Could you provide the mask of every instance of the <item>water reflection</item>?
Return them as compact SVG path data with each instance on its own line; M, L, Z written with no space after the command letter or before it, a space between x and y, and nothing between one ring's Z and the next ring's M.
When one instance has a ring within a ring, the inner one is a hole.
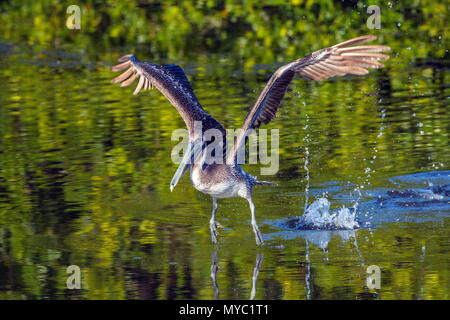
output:
M255 298L256 294L256 285L259 273L263 260L263 255L257 252L255 265L253 269L252 284L252 288L251 293L250 300L252 300Z
M311 299L311 286L312 288L311 281L311 265L309 247L309 243L310 242L306 241L305 246L305 250L306 270L305 278L306 294L306 299L309 300Z
M210 201L191 188L187 179L180 182L180 192L171 193L167 184L176 168L170 161L171 131L185 126L173 108L155 92L136 97L125 91L113 89L109 82L110 72L99 63L94 69L85 68L89 61L104 61L117 52L78 56L34 52L20 46L1 51L4 67L0 71L3 82L0 95L0 299L213 299L244 299L260 297L266 299L374 299L373 293L365 289L365 267L372 264L381 265L384 277L379 299L440 299L448 297L449 280L447 259L450 232L449 215L449 156L448 69L431 67L426 58L417 66L400 54L389 68L369 75L363 82L351 77L339 81L314 84L296 80L271 128L280 128L280 172L270 179L279 185L255 191L255 202L261 203L261 227L268 244L262 249L265 264L255 256L254 243L248 232L248 204L239 201L225 202L219 213L226 234L219 252L224 273L219 272L219 257L214 258L205 224L210 214ZM274 65L244 68L240 61L228 55L198 55L185 63L197 95L206 109L232 129L242 124L243 113L254 101ZM361 228L357 230L329 231L289 229L272 222L300 216L304 204L323 197L330 201L332 209L357 205L356 218ZM79 265L88 274L82 291L70 291L65 287L66 267L72 264ZM406 37L392 43L401 48ZM249 172L256 174L259 167L248 166ZM441 58L440 65L447 65L447 59Z
M299 234L307 243L309 242L315 244L319 248L325 252L327 251L330 241L335 237L337 237L344 243L352 239L356 239L356 232L358 231L348 230L330 231L326 230L320 231L322 230L314 230L301 232Z
M219 286L217 282L217 275L221 270L219 267L218 249L216 248L212 250L211 257L211 275L210 275L213 287L214 295L214 300L218 300L220 296L220 291ZM261 253L257 252L256 255L256 259L251 280L252 286L250 296L250 300L254 300L257 292L257 282L260 270L264 257Z
M212 251L211 258L211 278L213 286L214 292L214 299L218 301L220 293L219 287L217 283L217 274L220 270L218 264L219 260L218 259L218 254L216 249Z

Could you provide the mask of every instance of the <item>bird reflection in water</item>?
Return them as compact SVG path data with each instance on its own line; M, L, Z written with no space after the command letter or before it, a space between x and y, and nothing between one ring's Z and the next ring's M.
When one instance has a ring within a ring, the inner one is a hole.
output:
M218 249L213 249L211 256L211 274L210 274L213 286L214 292L214 300L218 300L220 296L220 291L219 286L217 282L217 275L219 271L222 271L218 265L219 261L218 254ZM262 254L258 253L257 252L255 264L253 269L252 282L252 287L251 291L250 300L254 299L256 295L256 285L260 270L264 257Z

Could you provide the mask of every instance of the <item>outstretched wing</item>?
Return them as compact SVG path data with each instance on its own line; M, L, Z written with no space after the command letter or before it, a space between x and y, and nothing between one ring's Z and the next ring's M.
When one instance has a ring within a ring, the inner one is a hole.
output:
M201 151L205 145L199 142L202 142L203 132L209 129L216 129L220 131L223 137L226 137L224 128L212 117L204 110L198 101L188 80L182 68L174 64L164 65L158 65L139 61L132 55L127 55L119 58L120 64L111 68L112 71L126 71L111 81L114 83L120 83L121 87L130 85L135 79L139 79L138 83L133 94L137 94L142 90L146 90L155 88L163 94L179 112L187 126L189 133L189 147L188 151L185 155L171 182L171 191L175 187L178 182L187 171L190 166L190 158L198 159L198 150L197 146L201 145ZM196 122L201 123L200 130L196 129ZM224 138L224 147L227 144Z
M121 83L120 86L123 87L130 85L135 79L139 77L139 81L133 93L134 95L138 94L141 90L149 90L155 87L154 79L145 75L146 73L158 71L168 74L172 77L173 82L177 82L187 89L193 94L193 90L186 75L180 66L173 64L164 65L160 66L146 62L139 62L136 57L132 55L125 55L117 60L122 63L112 67L111 71L115 72L127 69L124 73L113 79L111 83Z
M379 53L391 49L387 46L375 45L353 46L353 45L375 40L376 36L367 35L351 39L328 48L322 49L302 58L294 61L279 68L271 77L248 114L246 118L239 134L231 151L227 153L227 163L231 164L236 161L238 150L243 147L247 135L249 130L258 128L263 123L267 124L276 117L276 113L280 104L291 81L296 73L307 79L319 81L336 76L342 76L347 74L364 75L369 72L364 68L379 68L384 66L378 61L389 59L388 55Z
M148 90L155 88L163 94L179 112L186 124L190 132L194 132L194 122L197 121L207 122L214 127L221 127L202 107L194 93L193 89L182 68L175 64L159 65L139 61L134 55L126 55L118 59L121 63L111 68L113 72L127 70L112 80L113 83L120 83L121 88L127 86L134 82L138 78L138 82L133 94L137 94L143 90Z

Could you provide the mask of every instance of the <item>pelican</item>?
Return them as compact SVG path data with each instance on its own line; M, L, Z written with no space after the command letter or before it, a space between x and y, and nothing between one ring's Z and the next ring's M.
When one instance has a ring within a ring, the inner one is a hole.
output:
M209 222L212 243L217 243L216 214L219 198L243 197L248 201L251 213L251 222L257 245L263 244L263 239L258 227L255 214L255 206L252 200L252 191L255 186L271 184L268 182L259 180L242 169L237 159L239 150L245 146L245 142L249 131L259 128L262 123L266 124L273 120L287 89L295 74L299 75L308 80L320 81L334 76L355 75L364 75L368 73L368 68L379 68L384 66L378 61L387 60L389 56L380 52L391 50L388 46L376 45L359 45L363 43L375 40L377 36L365 35L348 40L327 48L322 49L280 67L272 75L260 94L255 104L251 107L239 132L235 138L234 145L223 152L223 162L207 163L202 151L210 144L202 140L202 134L210 129L215 129L222 133L224 147L226 134L223 126L210 115L205 110L200 104L186 75L181 67L173 64L159 65L140 61L131 53L118 59L121 63L111 68L113 72L125 70L122 74L112 80L113 83L120 83L121 88L130 85L136 78L140 79L133 93L137 95L140 91L155 88L162 93L177 110L186 124L189 134L189 140L188 147L170 184L171 192L184 175L190 168L190 180L195 189L212 197L212 214ZM201 130L196 130L195 125L201 123Z

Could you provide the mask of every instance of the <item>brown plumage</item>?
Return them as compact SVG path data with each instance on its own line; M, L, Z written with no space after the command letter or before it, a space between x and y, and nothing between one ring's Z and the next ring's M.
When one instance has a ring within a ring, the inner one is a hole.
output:
M193 137L194 131L194 121L201 121L203 124L203 132L212 128L225 132L222 126L203 109L194 93L193 89L181 67L173 64L163 65L156 65L151 63L138 61L135 56L128 54L118 59L121 63L111 68L112 71L121 71L126 70L123 73L112 80L113 83L119 83L122 88L130 85L138 78L138 83L133 93L135 95L144 90L149 90L155 88L161 92L172 104L179 112L186 124L191 135L190 138L195 140L197 137Z
M240 134L237 138L233 149L227 153L227 163L235 162L237 158L237 152L245 142L245 138L248 130L257 128L263 123L267 124L276 117L276 113L280 104L291 81L296 73L307 79L319 81L336 76L342 76L347 74L358 75L364 75L369 72L364 68L379 68L384 66L379 61L388 59L389 55L381 54L378 52L389 51L390 47L379 45L357 46L351 47L351 45L363 43L369 41L375 40L376 36L366 35L368 36L361 36L315 52L281 67L273 74L264 88L253 107L250 110L245 120Z

